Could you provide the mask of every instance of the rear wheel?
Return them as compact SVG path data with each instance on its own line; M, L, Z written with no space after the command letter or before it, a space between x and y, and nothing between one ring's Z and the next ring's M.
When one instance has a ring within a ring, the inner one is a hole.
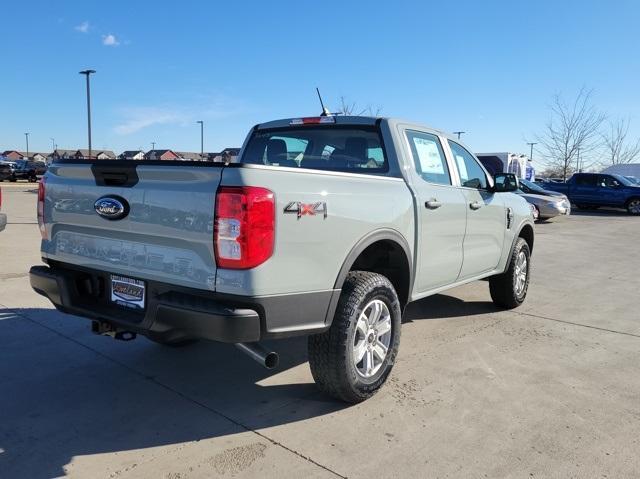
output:
M627 203L626 208L628 213L632 215L640 215L640 198L631 198Z
M510 259L507 272L489 278L491 297L495 305L508 309L512 309L521 305L525 300L529 284L530 262L530 250L526 241L522 238L518 238Z
M385 382L392 369L399 347L401 323L401 308L395 289L387 278L379 274L368 272L354 271L349 273L345 281L332 324L329 330L321 334L310 336L308 341L309 361L312 374L318 386L323 392L343 401L353 403L361 402L375 394Z

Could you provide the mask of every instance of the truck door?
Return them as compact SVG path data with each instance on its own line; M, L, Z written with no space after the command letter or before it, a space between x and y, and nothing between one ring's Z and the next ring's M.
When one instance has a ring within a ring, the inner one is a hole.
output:
M598 181L598 175L592 174L576 174L572 180L572 184L568 184L571 191L570 199L573 203L586 205L595 204L600 204Z
M465 206L467 213L467 224L463 247L464 261L458 279L461 280L473 277L497 268L502 253L506 223L506 211L502 200L500 196L489 191L489 183L486 173L474 156L463 147L454 141L448 140L454 164L457 170L460 183L460 190L465 198Z
M466 220L466 204L464 196L460 190L452 185L452 178L439 137L433 134L406 129L405 135L415 167L409 169L413 188L416 196L418 225L417 258L417 268L415 282L415 291L419 294L455 282L462 266L464 236Z
M608 175L598 175L599 195L598 193L599 200L598 204L616 206L624 205L626 200L626 193L623 184L618 180L612 176Z

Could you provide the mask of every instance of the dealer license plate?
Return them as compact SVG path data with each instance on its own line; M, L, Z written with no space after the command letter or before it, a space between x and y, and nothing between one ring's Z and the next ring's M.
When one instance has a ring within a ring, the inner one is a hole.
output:
M111 301L121 306L133 309L145 309L145 285L144 281L116 275L111 275Z

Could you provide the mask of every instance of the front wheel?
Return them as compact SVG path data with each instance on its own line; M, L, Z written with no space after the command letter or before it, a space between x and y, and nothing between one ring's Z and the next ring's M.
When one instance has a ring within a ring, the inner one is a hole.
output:
M385 382L392 369L399 347L401 323L401 306L396 292L390 281L385 277L377 273L358 271L351 271L346 278L331 327L324 333L310 336L308 342L309 363L313 377L320 390L342 401L353 403L362 402L377 392Z
M640 215L640 198L631 198L633 199L629 200L626 206L627 212L631 215Z
M512 253L510 259L507 271L501 274L493 276L489 279L491 297L495 305L508 309L512 309L521 305L525 300L529 284L530 270L530 249L526 241L522 238L518 238Z

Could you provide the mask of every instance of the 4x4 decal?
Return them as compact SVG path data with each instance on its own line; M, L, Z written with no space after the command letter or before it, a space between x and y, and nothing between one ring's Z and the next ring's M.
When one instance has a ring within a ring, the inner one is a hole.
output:
M327 216L327 206L325 202L308 203L296 202L289 202L285 207L283 211L286 214L296 214L298 219L302 217L307 215L312 216L322 213L325 220Z

